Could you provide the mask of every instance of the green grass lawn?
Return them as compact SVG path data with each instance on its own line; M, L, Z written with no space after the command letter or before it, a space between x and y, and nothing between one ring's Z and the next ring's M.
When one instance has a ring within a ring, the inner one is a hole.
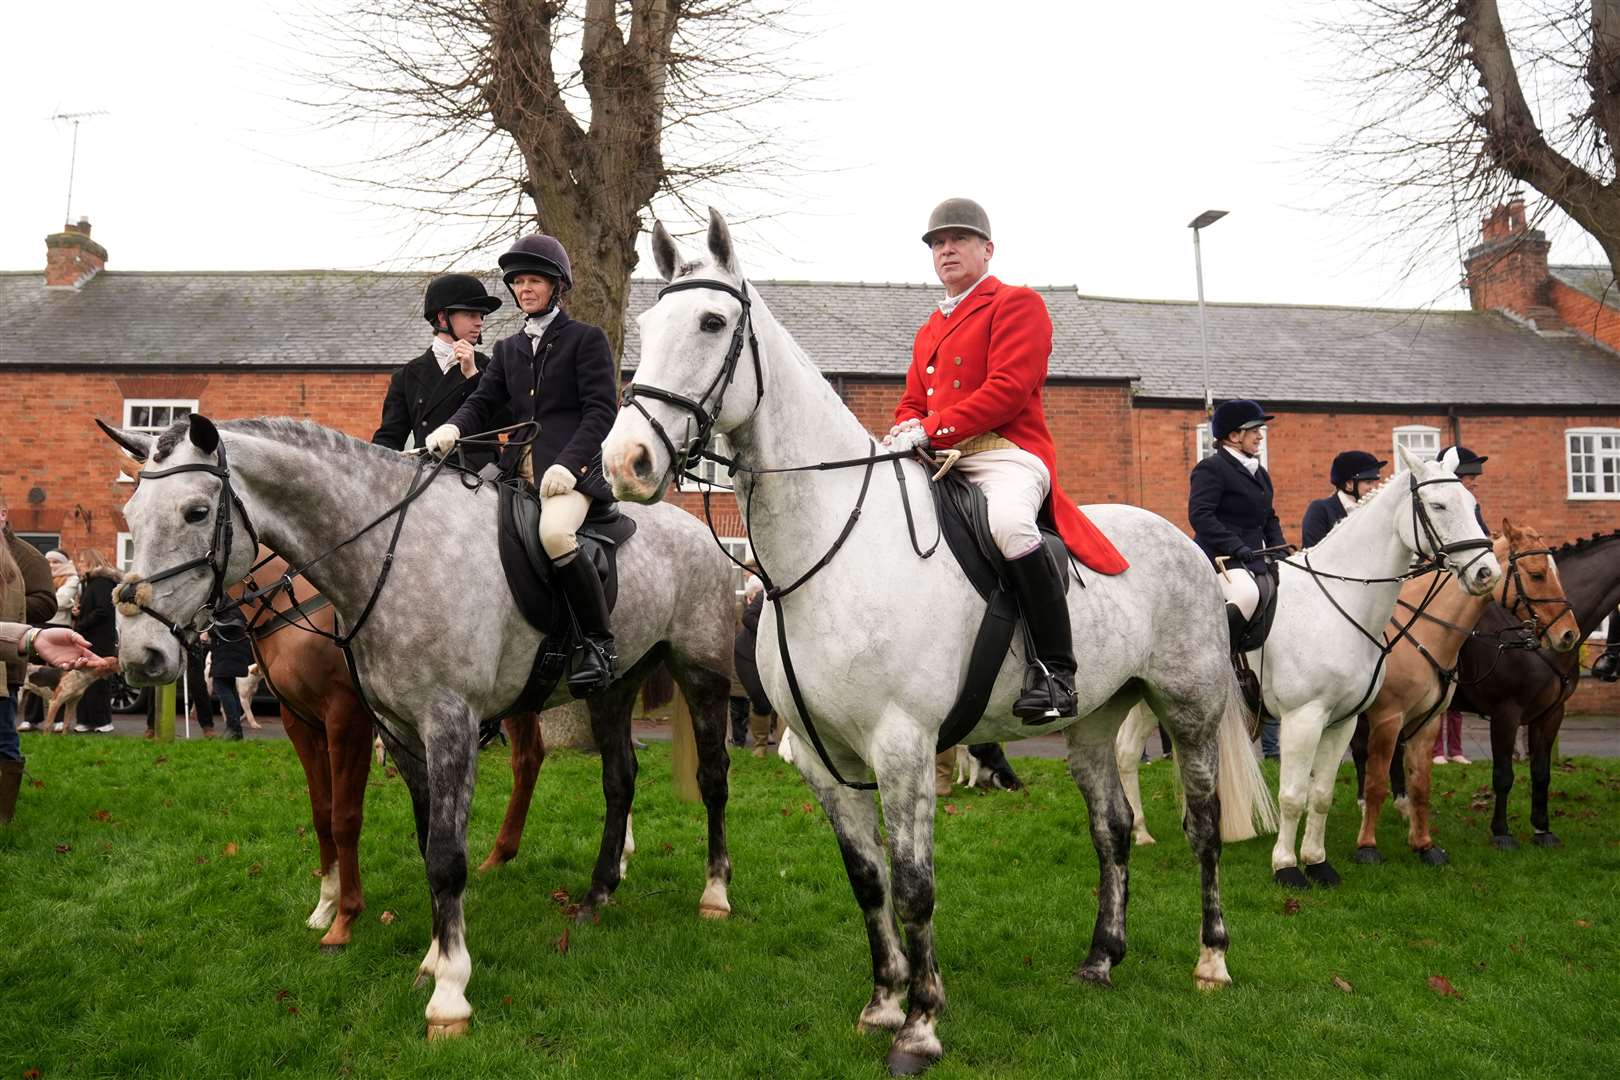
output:
M553 891L582 894L599 837L601 806L597 761L561 752L545 762L520 859L470 883L467 900L474 1020L469 1039L429 1045L423 1039L426 994L410 984L428 941L428 898L402 782L373 772L362 851L368 909L344 955L324 956L303 921L316 900L315 850L300 767L285 742L157 745L129 740L36 737L16 824L0 833L0 898L8 947L0 952L0 1080L26 1076L882 1076L886 1035L857 1036L853 1022L870 989L868 947L829 829L793 770L777 760L734 759L730 821L735 875L730 922L700 922L695 911L703 880L702 809L672 800L665 746L645 752L635 822L639 850L614 905L595 926L568 929ZM1613 1076L1620 965L1616 893L1620 886L1620 762L1577 759L1555 773L1553 808L1566 848L1498 853L1486 844L1487 811L1471 807L1490 765L1437 769L1437 837L1454 861L1439 871L1415 863L1397 819L1386 825L1387 866L1350 865L1355 809L1347 766L1329 836L1345 887L1301 896L1296 908L1270 883L1267 839L1228 847L1222 870L1235 987L1214 995L1194 990L1198 885L1164 764L1143 770L1155 846L1134 856L1128 954L1109 993L1071 983L1094 918L1096 869L1079 796L1058 762L1018 761L1029 793L959 794L939 816L937 937L949 1004L940 1028L947 1055L932 1076ZM486 752L469 844L474 865L488 851L510 782L506 755ZM1514 825L1526 836L1528 779L1521 767Z

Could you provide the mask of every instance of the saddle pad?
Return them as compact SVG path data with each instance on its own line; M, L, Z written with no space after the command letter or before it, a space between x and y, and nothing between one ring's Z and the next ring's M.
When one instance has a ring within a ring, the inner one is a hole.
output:
M502 567L515 602L523 616L541 634L570 636L571 627L564 601L553 582L551 564L540 543L538 533L540 502L532 487L518 482L503 482L495 486L498 494L498 545ZM584 524L577 530L581 557L590 559L602 578L608 610L614 609L617 596L616 549L636 532L636 523L611 504L593 503Z

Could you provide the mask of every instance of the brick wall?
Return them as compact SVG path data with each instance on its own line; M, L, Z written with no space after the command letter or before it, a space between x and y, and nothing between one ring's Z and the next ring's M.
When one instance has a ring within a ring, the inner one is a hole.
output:
M1616 311L1612 304L1620 304L1620 291L1612 294L1609 302L1600 307L1596 300L1552 277L1547 288L1548 302L1568 327L1583 336L1591 338L1612 349L1620 349L1620 311ZM1620 374L1620 359L1616 359L1617 374Z

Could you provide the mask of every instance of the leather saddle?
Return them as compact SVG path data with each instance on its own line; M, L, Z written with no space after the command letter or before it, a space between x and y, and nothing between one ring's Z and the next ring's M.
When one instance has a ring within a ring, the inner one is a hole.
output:
M960 743L983 716L998 673L1007 654L1020 617L1016 596L1006 579L1006 560L993 541L989 525L987 501L982 489L960 475L950 473L930 484L944 541L987 606L975 636L962 689L940 729L936 750L942 751ZM1049 555L1057 564L1066 595L1071 578L1070 552L1048 520L1040 520L1039 525Z
M1269 572L1255 577L1260 596L1254 615L1246 621L1235 604L1226 603L1232 662L1250 719L1250 738L1257 737L1261 719L1267 715L1258 676L1249 665L1247 652L1260 648L1268 638L1275 616L1278 592L1276 578Z

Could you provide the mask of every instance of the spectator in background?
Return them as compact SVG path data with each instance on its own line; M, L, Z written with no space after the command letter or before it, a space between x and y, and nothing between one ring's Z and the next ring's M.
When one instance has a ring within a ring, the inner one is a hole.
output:
M79 579L71 561L65 554L57 550L52 550L45 555L55 589L56 611L47 621L48 625L72 627L72 607L77 601L79 589ZM16 726L19 731L43 730L45 719L45 704L39 696L30 694L25 700L23 721Z
M750 709L749 727L753 735L755 757L763 758L773 727L773 709L760 681L755 656L758 626L765 599L763 582L756 576L751 575L745 587L745 603L740 629L734 642L734 665L737 677L747 692Z
M81 637L64 627L35 628L19 622L0 620L0 663L9 671L14 664L25 667L28 661L35 660L63 669L89 667L108 670L117 662L95 656ZM0 683L0 827L12 822L24 765L15 733L10 724L12 696L6 683ZM0 608L15 607L22 578L21 572L7 545L0 544Z
M8 504L0 493L0 586L0 623L44 623L54 611L54 591L51 587L49 565L38 551L15 535L10 526ZM9 822L24 764L17 735L15 703L27 673L26 651L13 648L3 653L5 680L0 686L0 794L10 793L3 801L4 820Z
M232 609L220 614L211 632L211 677L213 694L225 716L226 739L236 741L243 740L243 708L236 686L236 679L246 675L253 661L252 649L244 619L238 610Z
M1436 733L1432 759L1434 764L1456 763L1471 764L1471 760L1464 754L1462 744L1462 712L1455 708L1448 708ZM1467 447L1457 445L1444 448L1437 456L1436 460L1446 464L1459 479L1466 490L1478 497L1476 489L1489 456L1478 455ZM1476 500L1476 521L1486 536L1492 536L1492 531L1487 524L1481 507Z
M85 638L96 654L109 657L117 654L117 640L113 594L119 575L97 548L81 549L75 561L81 584L74 629ZM110 687L104 678L93 683L86 691L78 707L78 720L73 729L78 732L110 733L114 730L110 710Z

